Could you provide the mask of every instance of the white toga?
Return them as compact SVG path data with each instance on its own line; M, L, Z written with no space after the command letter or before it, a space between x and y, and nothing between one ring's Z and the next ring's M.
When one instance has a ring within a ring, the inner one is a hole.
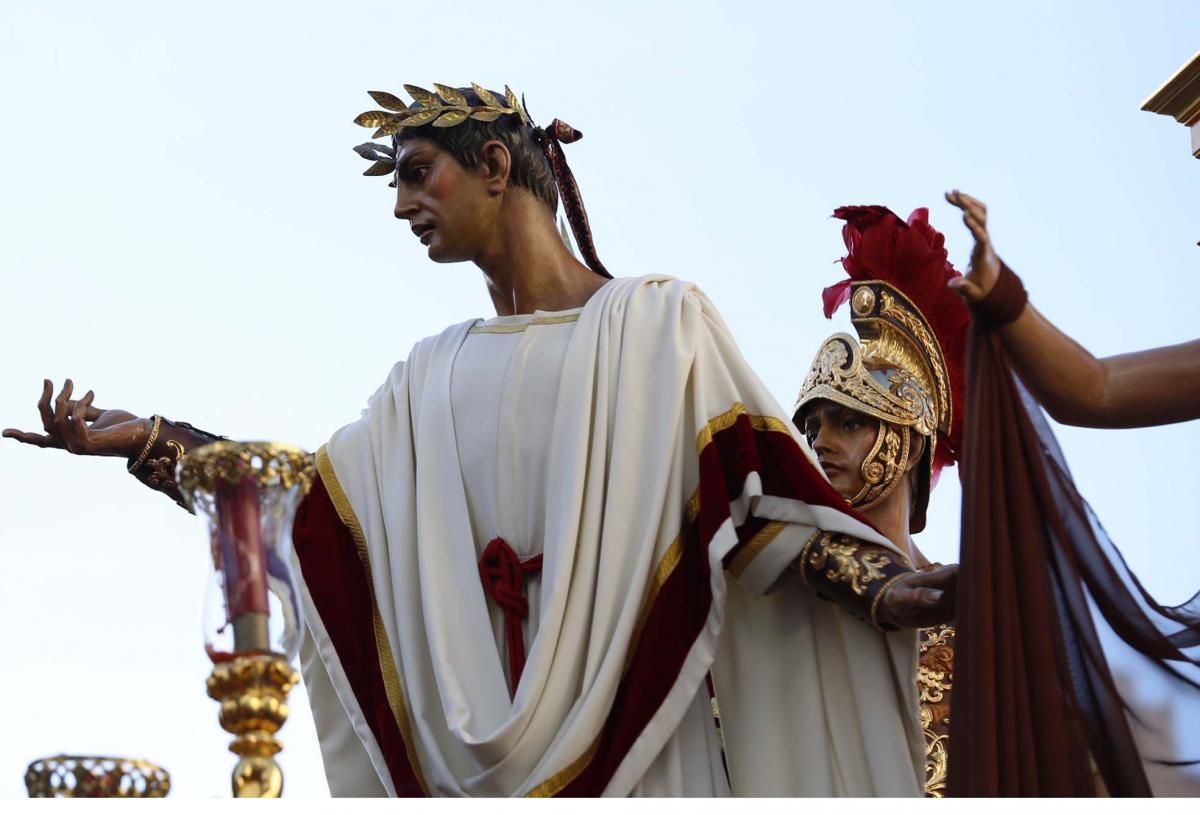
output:
M595 749L645 619L639 612L678 560L682 508L699 491L696 452L721 416L754 415L755 427L798 439L784 413L748 370L707 301L690 284L656 276L607 284L584 309L498 318L456 326L420 344L372 399L363 419L338 432L327 447L327 478L340 482L365 540L378 611L412 731L410 749L429 792L437 794L526 794L578 775ZM664 697L603 787L604 794L723 795L729 791L703 676L713 674L721 704L735 794L919 794L922 746L912 687L916 642L909 631L884 636L813 596L784 570L816 527L842 531L889 546L882 537L835 509L765 493L757 473L748 473L709 547L712 605ZM379 748L352 693L317 606L305 590L310 635L302 659L333 795L386 794L392 790ZM544 571L525 580L529 611L523 628L528 661L514 701L510 692L503 612L482 593L476 563L490 540L503 537L522 559L544 555ZM733 528L754 515L783 528L739 570L740 581L727 580L720 558L739 544ZM490 619L487 636L476 625Z

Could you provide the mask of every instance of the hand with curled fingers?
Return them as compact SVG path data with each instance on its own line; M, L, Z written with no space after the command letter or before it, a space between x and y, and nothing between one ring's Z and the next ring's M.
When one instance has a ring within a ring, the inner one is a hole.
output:
M74 387L72 380L67 379L58 395L52 399L54 388L51 380L46 379L37 406L41 416L43 433L23 431L11 428L3 431L3 437L39 447L64 449L76 455L133 457L145 446L150 433L151 421L122 410L106 410L93 405L94 393L90 389L80 400L72 399Z
M955 564L932 566L906 575L890 586L880 604L879 621L900 628L922 628L953 621L955 612L955 591L959 566Z
M987 207L983 202L957 189L945 194L946 200L963 211L963 220L975 240L968 268L964 276L950 281L948 285L970 305L982 301L994 286L1000 274L1002 262L994 251L987 228Z

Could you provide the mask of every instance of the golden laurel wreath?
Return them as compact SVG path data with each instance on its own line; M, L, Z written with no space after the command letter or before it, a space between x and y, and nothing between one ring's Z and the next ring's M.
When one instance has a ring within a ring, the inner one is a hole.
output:
M487 122L494 121L504 115L518 115L526 125L530 122L527 112L514 92L506 84L504 103L476 82L470 85L483 105L472 105L460 90L434 82L435 93L418 86L405 84L404 88L418 105L414 109L393 94L379 91L369 91L370 96L385 110L372 110L359 114L353 121L360 126L377 128L371 138L379 138L396 134L405 127L418 127L431 124L435 127L452 127L470 119ZM354 148L361 156L376 162L362 174L372 176L391 174L395 168L394 151L385 145L367 143Z

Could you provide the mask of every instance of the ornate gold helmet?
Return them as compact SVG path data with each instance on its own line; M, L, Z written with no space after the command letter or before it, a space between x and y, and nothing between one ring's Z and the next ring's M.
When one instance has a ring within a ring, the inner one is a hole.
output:
M824 398L878 420L877 439L860 467L864 486L849 502L859 509L868 509L888 497L908 471L912 430L927 440L916 470L917 479L910 525L913 532L923 530L931 487L942 467L958 460L961 417L962 361L969 314L961 299L945 286L948 280L959 275L948 262L943 236L929 225L927 208L917 209L906 222L883 206L840 207L833 215L846 221L842 234L849 252L841 261L850 278L823 290L826 317L849 299L852 324L860 339L839 332L822 343L801 389L793 416L801 426L806 405Z

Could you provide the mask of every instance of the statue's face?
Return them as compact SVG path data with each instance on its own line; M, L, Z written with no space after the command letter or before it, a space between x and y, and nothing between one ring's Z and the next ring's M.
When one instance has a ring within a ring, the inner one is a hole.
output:
M399 219L408 221L413 232L428 249L428 256L436 262L456 262L473 260L479 256L496 221L497 198L490 193L483 173L465 168L450 154L428 139L414 138L400 142L397 158L396 180L397 196L394 214Z
M806 405L800 427L832 486L845 498L853 499L863 488L862 464L874 445L879 429L879 422L859 412L822 398Z

